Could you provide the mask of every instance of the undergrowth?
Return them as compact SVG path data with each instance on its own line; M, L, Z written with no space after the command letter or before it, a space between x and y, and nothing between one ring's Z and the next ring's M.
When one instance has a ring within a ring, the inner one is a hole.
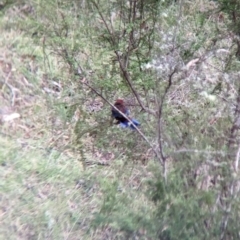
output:
M1 2L0 43L0 180L0 239L159 239L163 240L192 239L239 239L239 176L238 172L239 152L239 127L240 99L238 50L239 46L235 28L228 30L238 18L233 21L227 5L222 8L214 1L123 1L95 1L20 1L6 1ZM141 123L140 131L130 131L112 123L110 105L117 97L125 97L130 108ZM228 4L225 0L218 4Z

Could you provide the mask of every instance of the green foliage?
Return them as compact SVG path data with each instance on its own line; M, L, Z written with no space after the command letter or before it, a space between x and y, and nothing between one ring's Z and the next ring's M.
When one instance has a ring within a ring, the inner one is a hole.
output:
M103 228L109 226L115 231L117 235L121 234L123 238L130 238L146 236L152 237L156 237L156 229L154 225L150 219L154 217L148 206L143 204L144 198L141 197L140 202L136 202L133 205L132 198L134 196L130 196L122 186L118 186L118 181L114 184L108 185L108 188L105 184L104 199L103 204L99 213L97 213L93 222L93 227L99 227L99 226ZM132 192L133 195L138 194L133 192Z
M5 1L1 40L3 57L0 61L0 120L2 125L0 155L2 185L1 208L4 217L1 232L3 238L23 238L74 239L79 238L108 239L239 239L239 197L238 185L240 89L238 75L239 63L238 59L238 1L175 1L74 1L60 0L41 1L33 0L28 2L19 2L13 7L12 2ZM109 103L120 97L126 98L132 115L141 122L140 132L121 128L111 122ZM15 111L20 114L21 118L6 120ZM5 114L5 107L11 110Z

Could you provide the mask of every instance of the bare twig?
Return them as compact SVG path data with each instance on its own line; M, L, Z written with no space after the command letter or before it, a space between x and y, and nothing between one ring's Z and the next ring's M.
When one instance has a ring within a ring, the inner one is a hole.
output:
M115 44L114 36L113 35L110 29L110 28L107 23L99 8L97 3L93 0L91 1L97 10L100 17L104 24L104 25L106 28L111 38L112 44Z
M117 57L119 64L121 70L124 76L124 77L130 88L137 100L142 109L150 114L154 115L155 116L156 116L156 112L155 111L148 108L144 106L141 100L139 95L136 90L133 86L133 85L128 72L124 66L121 60L121 56L120 55L116 50L115 53Z
M221 226L221 238L219 239L225 239L226 237L226 231L229 221L229 215L231 211L232 203L233 202L229 201L230 196L233 196L233 190L235 182L233 179L230 184L226 181L223 181L222 186L221 194L221 198L225 212L224 216L222 217ZM227 144L228 151L230 152L237 142L237 138L240 127L240 87L239 85L238 92L238 93L236 101L236 106L234 116L234 121L230 130L229 136L229 140ZM240 150L240 146L239 145L238 150L235 159L235 171L237 171L238 170L238 166ZM231 163L229 163L229 168L223 172L223 178L227 178L227 173L231 174L230 171L230 167ZM227 197L229 199L226 201Z
M134 87L132 82L128 71L127 70L127 66L126 64L124 65L122 60L122 56L120 54L116 49L114 52L117 58L117 60L119 64L120 70L122 71L124 78L138 102L142 109L152 115L156 116L156 112L155 111L148 108L143 104L138 93ZM111 31L110 28L107 23L99 8L99 7L96 2L92 0L93 5L94 5L97 10L100 17L103 22L106 29L109 35L111 40L111 44L114 45L116 44L115 37L114 39L114 35ZM134 50L135 46L130 47L132 44L133 46L133 30L132 30L129 35L128 49L127 60L128 62L129 54L130 52ZM131 4L131 10L130 14L132 14L132 20L130 16L129 19L130 22L135 20L135 16L136 12L135 13L136 4L135 2L132 6ZM132 2L129 3L132 4Z
M235 171L238 172L239 161L240 157L240 145L239 143L238 149L235 160Z
M162 115L163 106L165 98L172 84L172 79L173 75L177 72L177 67L175 67L170 75L169 74L168 84L163 95L162 96L160 100L158 114L158 145L161 159L160 157L160 159L163 165L164 171L165 181L166 179L166 169L165 165L167 157L168 156L165 156L163 152L162 141L161 123Z
M236 139L237 133L239 131L240 127L240 88L239 86L237 100L236 104L235 113L234 112L235 117L234 122L231 128L230 133L228 144L227 143L228 149L234 144Z
M224 156L231 155L230 153L223 151L210 151L206 150L192 149L181 149L174 151L173 154L186 153L195 153L210 154L220 155Z

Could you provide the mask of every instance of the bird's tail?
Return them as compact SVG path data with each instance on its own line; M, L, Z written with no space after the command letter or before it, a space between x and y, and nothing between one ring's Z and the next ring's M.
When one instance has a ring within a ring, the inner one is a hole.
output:
M124 128L130 127L131 129L135 129L135 126L140 126L140 123L135 119L131 119L132 122L127 121L121 122L120 121L120 125L123 129Z
M137 126L137 127L140 126L140 123L136 119L131 119L132 122L128 122L128 125L131 129L135 129L135 126ZM133 124L135 124L133 125ZM136 125L134 126L134 125Z

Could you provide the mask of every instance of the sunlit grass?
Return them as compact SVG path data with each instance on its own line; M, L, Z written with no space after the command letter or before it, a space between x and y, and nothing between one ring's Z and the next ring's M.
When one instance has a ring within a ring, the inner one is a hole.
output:
M1 137L0 140L0 154L1 164L0 169L1 185L1 201L0 205L1 213L1 221L0 236L4 238L13 239L41 239L47 236L51 239L64 239L68 237L75 240L74 233L78 235L77 240L84 236L87 237L87 230L90 230L97 222L101 214L92 222L93 218L100 210L104 212L115 205L112 217L103 221L108 225L110 218L112 222L109 226L114 228L119 227L116 221L120 216L120 221L131 221L132 217L130 212L149 211L148 202L138 189L142 189L142 183L148 176L147 172L142 167L142 172L137 168L131 170L123 165L115 164L111 167L106 166L104 167L93 166L84 172L81 163L77 160L66 156L53 150L49 152L43 149L33 148L27 144L23 146L15 141ZM115 167L121 167L125 173L121 176L117 176ZM125 208L126 215L118 211ZM128 213L129 204L134 208ZM124 228L131 225L122 222ZM132 231L137 226L134 222ZM104 202L102 206L102 199Z

